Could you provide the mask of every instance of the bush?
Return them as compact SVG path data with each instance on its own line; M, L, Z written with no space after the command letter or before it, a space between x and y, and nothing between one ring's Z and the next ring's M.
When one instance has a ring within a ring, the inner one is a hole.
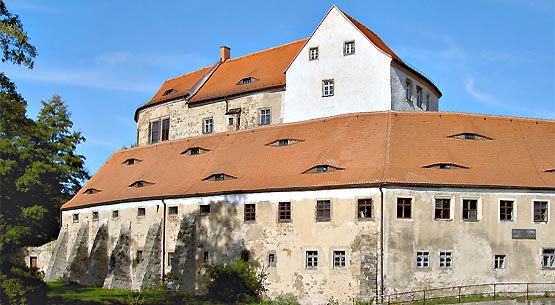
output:
M0 304L23 305L44 304L48 290L48 288L45 283L30 270L24 267L13 266L10 271L0 275Z
M263 283L263 278L256 273L257 264L238 258L227 264L221 264L209 266L207 270L209 280L207 286L207 293L208 297L216 301L226 303L237 303L254 302L259 301L264 290Z

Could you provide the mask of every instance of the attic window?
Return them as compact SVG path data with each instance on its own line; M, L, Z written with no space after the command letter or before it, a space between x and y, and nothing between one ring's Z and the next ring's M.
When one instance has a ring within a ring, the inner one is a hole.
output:
M555 168L551 169L548 169L543 172L550 173L555 173Z
M183 152L181 153L184 155L190 155L188 156L203 154L209 152L210 150L202 148L203 147L190 147L190 148Z
M237 84L238 85L243 85L253 83L259 80L253 77L246 77L248 78L244 78L240 80Z
M135 158L130 158L126 160L121 164L125 165L130 166L128 165L133 165L137 163L143 161Z
M131 187L139 188L147 186L154 184L155 183L148 182L143 180L140 180L136 181L128 186Z
M469 167L464 166L451 163L435 163L437 164L426 165L428 166L423 166L424 168L435 169L451 170L462 169L469 169Z
M300 140L290 139L279 139L275 141L265 145L270 146L288 146L296 144L303 141Z
M176 93L174 92L178 92L176 90L172 88L173 89L169 89L164 92L163 95L164 96L170 95Z
M302 173L304 174L325 173L332 172L340 170L344 170L344 168L341 168L329 165L324 164L322 165L318 165L311 168Z
M220 181L236 179L236 177L222 173L217 173L212 175L211 175L206 178L203 179L203 181Z
M461 134L457 134L449 136L449 138L452 138L466 140L493 140L492 138L481 135L474 133L459 133Z
M94 194L100 192L100 190L94 188L90 188L86 190L85 189L84 194Z

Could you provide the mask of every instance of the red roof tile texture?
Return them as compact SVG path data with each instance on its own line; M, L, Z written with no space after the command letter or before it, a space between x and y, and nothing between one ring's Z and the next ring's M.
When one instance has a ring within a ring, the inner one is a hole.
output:
M390 184L416 186L492 187L496 188L555 189L555 173L545 172L555 167L555 121L454 113L396 112L379 112L346 115L297 123L278 125L244 131L218 134L179 140L119 151L113 154L77 195L63 206L63 210L110 203L161 198L189 197L215 194L371 186ZM344 169L326 173L302 173L316 165L328 165ZM449 137L462 133L473 133L487 136L493 140L469 140ZM467 167L467 169L451 169L425 168L425 166L438 163L455 164ZM219 172L237 178L223 181L203 181L208 177ZM302 141L288 146L272 146L266 145L280 139L293 139ZM185 155L181 153L192 147L201 147L210 151L197 155ZM138 179L154 183L141 188L128 187ZM141 160L132 165L123 165L130 158ZM101 191L93 194L83 193L90 187Z

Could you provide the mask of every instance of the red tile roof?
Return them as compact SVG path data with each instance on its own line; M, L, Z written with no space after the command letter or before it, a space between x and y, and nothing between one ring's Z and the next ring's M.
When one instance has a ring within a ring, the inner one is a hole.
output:
M229 133L224 133L160 143L156 145L132 148L114 153L77 195L63 206L64 210L94 205L156 198L187 197L217 194L290 190L303 190L391 184L418 186L462 186L504 188L543 189L555 190L555 173L546 171L555 168L555 121L454 113L422 112L378 112L344 115L335 117ZM317 165L327 165L344 169L322 174L303 173ZM461 133L477 133L493 140L467 140L449 137ZM450 170L424 167L440 163L455 163L469 168ZM293 145L279 147L266 145L280 139L293 139L302 141ZM221 181L202 181L217 172L237 178ZM198 155L186 155L180 154L192 147L201 147L211 151ZM141 188L132 188L128 186L139 179L153 183ZM132 158L143 160L132 165L123 165L124 161ZM85 190L93 188L101 191L93 194L84 194Z

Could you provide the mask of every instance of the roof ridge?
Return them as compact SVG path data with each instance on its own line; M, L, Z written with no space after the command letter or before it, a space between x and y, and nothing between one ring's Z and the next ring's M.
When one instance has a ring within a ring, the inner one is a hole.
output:
M309 38L304 38L298 40L281 45L275 46L270 48L257 51L239 56L239 57L232 58L223 62L225 63L229 61L235 61L244 59L252 56L271 51L291 45L300 43L305 41Z

